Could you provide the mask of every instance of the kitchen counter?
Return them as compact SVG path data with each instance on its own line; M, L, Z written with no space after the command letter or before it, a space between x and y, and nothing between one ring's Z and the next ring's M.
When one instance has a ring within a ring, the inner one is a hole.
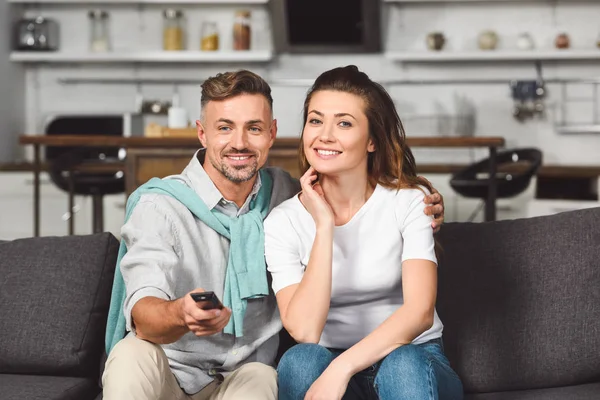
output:
M595 178L600 177L600 166L551 165L542 165L537 175L541 177L568 178ZM452 174L467 166L464 164L421 164L417 163L418 174ZM0 163L0 172L14 172L33 171L34 164L30 162L8 162L6 163ZM111 170L123 170L126 163L115 163L110 166ZM95 167L90 165L83 168L86 171L98 171L101 167ZM47 163L41 163L41 171L47 171Z

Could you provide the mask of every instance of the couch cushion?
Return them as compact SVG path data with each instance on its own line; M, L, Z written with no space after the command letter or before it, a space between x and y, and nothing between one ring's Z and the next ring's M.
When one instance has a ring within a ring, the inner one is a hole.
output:
M93 400L101 389L96 384L94 380L87 378L63 377L39 376L22 375L0 374L0 388L2 388L0 398L4 400Z
M83 236L47 237L16 240L11 242L0 243L0 344L0 373L97 377L104 340L104 334L118 249L118 241L109 233Z
M447 356L462 379L467 392L490 392L576 385L600 381L600 207L537 218L478 224L461 223L444 225L438 236L442 249L440 254L438 311L444 325L444 341Z
M555 388L521 391L517 391L493 393L467 395L464 400L566 400L597 400L600 396L600 383Z

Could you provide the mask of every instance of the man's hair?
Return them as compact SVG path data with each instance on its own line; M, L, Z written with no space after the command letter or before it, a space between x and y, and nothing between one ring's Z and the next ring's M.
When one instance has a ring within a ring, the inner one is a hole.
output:
M238 70L240 71L220 73L205 80L201 86L202 90L201 97L201 113L203 113L205 105L210 101L222 101L243 94L258 94L264 96L268 102L271 112L273 102L271 94L271 89L267 82L260 76L248 70Z

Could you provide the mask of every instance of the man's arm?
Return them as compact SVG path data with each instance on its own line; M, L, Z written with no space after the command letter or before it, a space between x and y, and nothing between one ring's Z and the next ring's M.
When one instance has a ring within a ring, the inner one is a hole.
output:
M172 302L153 297L145 297L139 300L132 309L132 318L136 328L137 337L157 344L166 344L175 342L190 330L197 336L208 336L222 331L227 324L232 312L226 308L222 310L202 310L189 294ZM204 289L198 288L192 292L202 292Z
M202 310L189 295L177 298L173 288L177 279L182 279L179 250L178 233L174 225L168 206L141 199L122 229L122 237L128 249L120 264L127 292L124 309L128 330L134 332L139 337L154 343L163 344L175 342L190 330L199 336L211 335L222 330L229 320L230 310ZM204 291L200 288L193 291Z

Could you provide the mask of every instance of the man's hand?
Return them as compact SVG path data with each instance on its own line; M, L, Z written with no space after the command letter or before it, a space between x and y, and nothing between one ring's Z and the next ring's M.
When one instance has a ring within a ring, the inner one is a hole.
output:
M418 176L422 181L427 182L432 189L432 193L424 198L424 202L429 205L424 210L425 214L428 215L433 216L434 220L431 224L435 234L439 231L444 220L444 204L443 197L431 184L427 179L422 176Z
M225 307L222 309L203 310L200 303L196 303L188 292L181 300L181 313L183 322L187 328L197 336L209 336L222 331L229 321L231 314L231 310ZM204 292L204 289L199 288L189 293Z

